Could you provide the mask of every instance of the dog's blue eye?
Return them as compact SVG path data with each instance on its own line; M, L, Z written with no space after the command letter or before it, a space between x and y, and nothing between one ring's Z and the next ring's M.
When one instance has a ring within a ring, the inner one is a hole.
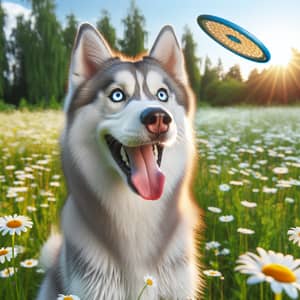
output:
M160 88L157 92L157 94L156 95L159 100L164 102L168 101L168 93L166 89L162 88Z
M119 102L124 101L126 97L124 92L120 89L117 89L113 90L109 96L110 99L114 102Z

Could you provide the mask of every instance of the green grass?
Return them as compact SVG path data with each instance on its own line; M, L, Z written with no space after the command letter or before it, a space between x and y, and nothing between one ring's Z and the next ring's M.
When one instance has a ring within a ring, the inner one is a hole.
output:
M220 271L224 277L203 277L207 280L205 299L217 300L254 299L274 299L267 283L254 286L247 286L246 281L247 277L234 271L238 256L248 251L255 252L256 247L300 257L299 247L288 241L287 230L300 224L300 108L288 108L233 108L219 109L203 108L198 112L196 121L199 169L194 185L195 197L203 210L206 227L200 252L205 269L214 269ZM15 262L18 274L8 278L0 278L0 295L3 300L16 299L16 282L18 286L19 299L33 299L43 276L37 268L22 268L20 262L29 258L38 258L40 247L48 236L51 226L57 223L60 209L64 201L66 193L64 180L61 170L58 146L59 133L63 125L63 114L55 111L44 112L22 112L0 113L0 217L16 213L30 217L34 226L27 232L15 237L15 243L24 247L24 252L17 255ZM11 246L11 236L0 236L0 247ZM251 235L237 233L238 228L248 228L255 232ZM219 216L232 215L234 221L226 223L220 221ZM257 203L255 208L247 208L240 203L244 200ZM215 249L206 249L211 241L216 241L221 245ZM288 174L276 174L276 167L287 168ZM221 213L217 214L207 210L211 206L221 209ZM0 264L0 271L12 265L11 261ZM231 188L227 191L220 191L220 184L226 184Z
M299 248L288 240L287 232L289 228L299 225L300 209L299 185L300 165L300 131L299 108L268 108L230 109L205 109L199 112L197 117L198 149L200 158L198 175L195 184L195 192L197 199L204 211L206 224L205 241L218 241L221 245L216 249L206 250L203 244L203 256L207 269L216 269L222 272L224 279L210 278L205 299L260 299L273 299L269 288L266 284L262 286L246 286L246 276L234 272L235 262L239 255L247 251L255 251L258 246L268 250L299 256ZM219 219L219 215L232 215L235 219L229 223L222 223ZM248 228L256 232L251 235L242 234L237 232L237 228ZM275 167L284 167L288 169L288 174L279 175L274 172ZM244 200L257 203L256 208L247 208L240 203ZM208 211L209 206L218 207L223 211L219 214ZM222 192L219 188L221 184L228 184L230 191ZM229 255L217 255L224 248L229 249ZM287 198L293 199L295 203L288 203Z

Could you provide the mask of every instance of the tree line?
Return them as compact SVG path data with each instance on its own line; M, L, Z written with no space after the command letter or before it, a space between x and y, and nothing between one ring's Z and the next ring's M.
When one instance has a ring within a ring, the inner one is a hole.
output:
M199 92L199 99L207 102L212 105L233 105L237 104L254 105L275 105L300 104L300 52L295 49L291 49L292 55L290 62L286 67L278 66L272 66L260 72L254 68L250 73L247 80L243 80L241 74L239 65L232 66L226 74L223 71L221 59L216 67L212 67L209 57L205 59L205 64L204 73L201 78Z
M78 20L74 14L67 15L65 27L59 22L55 13L55 0L30 0L32 11L32 18L26 19L22 16L17 16L17 24L8 38L4 32L6 17L3 9L0 4L0 100L0 105L9 104L22 107L27 105L43 107L57 107L61 105L66 91L69 61L78 25ZM250 74L248 80L243 81L239 65L232 66L228 72L224 72L221 59L215 67L208 57L204 59L197 57L197 45L189 28L185 26L181 39L183 52L190 83L199 103L207 103L211 105L230 105L243 103L268 105L273 103L284 104L293 103L300 99L300 52L295 49L288 68L271 67L259 73L255 68ZM118 38L109 13L106 9L102 11L96 24L97 29L101 32L113 49L129 56L135 56L146 51L145 45L147 41L146 20L136 3L132 0L127 13L122 20L123 28L123 38Z

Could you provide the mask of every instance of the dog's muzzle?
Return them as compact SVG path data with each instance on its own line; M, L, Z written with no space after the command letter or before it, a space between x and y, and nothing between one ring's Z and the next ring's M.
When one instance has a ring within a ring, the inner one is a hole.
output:
M148 141L139 145L133 146L124 145L110 134L105 136L108 147L115 161L126 176L129 186L139 195L144 199L149 200L156 200L162 197L164 188L165 176L160 168L164 148L164 144L169 138L171 124L173 120L171 116L167 111L160 107L148 107L143 110L139 116L141 124L144 126L148 135Z

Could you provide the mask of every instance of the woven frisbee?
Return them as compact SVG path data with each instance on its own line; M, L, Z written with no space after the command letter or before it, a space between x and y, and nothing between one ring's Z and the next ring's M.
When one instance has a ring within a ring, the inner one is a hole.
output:
M269 61L271 56L268 50L260 40L259 40L253 35L241 27L229 21L219 17L210 15L200 15L197 19L197 21L202 30L218 43L227 49L236 54L247 59L257 62L265 62Z

